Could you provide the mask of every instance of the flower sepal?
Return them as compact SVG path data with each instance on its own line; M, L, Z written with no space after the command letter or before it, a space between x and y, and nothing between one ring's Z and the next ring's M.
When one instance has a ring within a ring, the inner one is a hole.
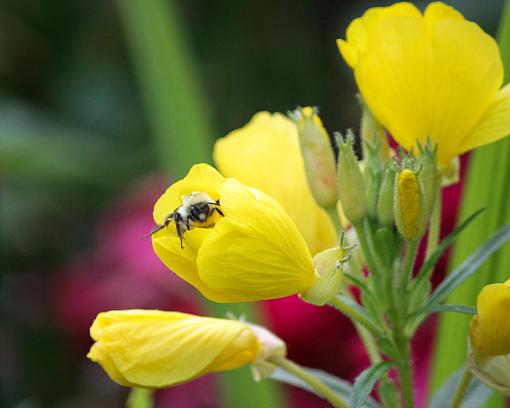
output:
M299 296L306 302L319 306L323 306L336 296L341 290L343 270L343 264L346 259L343 247L335 247L323 251L317 254L313 258L313 262L315 269L319 276L314 286Z

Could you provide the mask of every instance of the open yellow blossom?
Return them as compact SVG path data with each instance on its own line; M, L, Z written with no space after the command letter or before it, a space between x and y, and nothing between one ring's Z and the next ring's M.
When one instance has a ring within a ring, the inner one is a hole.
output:
M470 338L473 348L478 354L485 355L501 355L510 354L510 321L509 317L510 305L510 279L504 283L491 284L484 287L478 296L477 303L477 315L472 319L470 327Z
M325 210L316 203L310 190L307 181L303 159L300 150L297 128L294 122L281 114L277 113L260 112L253 117L248 124L241 128L233 131L225 137L216 142L214 150L214 160L220 171L225 177L233 177L247 185L261 190L276 199L290 216L302 234L312 254L334 246L336 239L334 228Z
M379 121L404 148L416 150L417 140L424 146L427 137L438 146L437 158L439 166L445 170L454 157L473 148L496 141L510 133L510 85L501 89L503 78L503 66L496 42L476 24L467 20L457 11L441 2L430 3L423 14L411 3L403 2L387 7L370 8L362 17L353 20L347 29L346 40L337 40L342 57L353 70L358 87L366 103Z
M226 179L208 164L198 164L193 167L185 178L170 186L154 205L154 221L159 225L192 194L206 193L212 201L218 200L223 216L214 211L206 228L196 227L184 232L183 248L173 222L153 235L152 240L155 252L164 263L179 276L194 286L206 297L217 302L230 302L253 301L276 298L304 292L313 286L317 279L310 252L301 234L288 215L276 200L257 189L248 187L234 179Z
M95 342L88 355L91 360L100 364L113 381L125 386L135 387L158 388L167 387L191 380L206 373L230 370L249 364L257 365L263 360L264 376L270 375L272 365L265 360L277 355L284 356L286 352L284 343L265 329L255 326L258 330L253 330L249 325L238 321L203 317L176 312L166 312L154 310L126 310L100 313L95 320L90 331ZM258 335L259 330L263 330L264 338Z

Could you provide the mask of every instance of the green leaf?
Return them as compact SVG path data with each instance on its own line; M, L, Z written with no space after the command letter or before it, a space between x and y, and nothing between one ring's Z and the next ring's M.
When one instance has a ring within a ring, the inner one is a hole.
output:
M462 367L451 376L445 382L434 395L428 407L431 408L442 408L450 406L458 384L466 368ZM483 406L494 392L475 378L473 378L461 404L461 408L479 408Z
M305 368L305 370L312 374L331 388L340 395L343 399L347 400L350 398L352 391L352 385L348 382L332 375L317 369ZM281 382L303 389L312 393L316 392L306 383L297 377L280 368L276 368L270 379ZM370 408L379 408L379 405L373 398L369 397L366 401L366 406Z
M431 304L433 305L428 305L425 309L420 312L421 313L427 314L439 312L447 312L460 313L472 315L476 315L476 308L461 305L445 304Z
M356 378L352 389L351 398L351 408L360 408L364 406L377 380L391 368L394 364L393 362L385 361L372 366L365 370Z
M430 257L423 265L418 273L412 290L418 290L423 283L428 281L433 271L435 266L449 246L453 244L462 231L486 209L483 208L476 211L472 214L461 224L454 229L448 236L444 238Z
M456 269L448 275L433 293L428 303L430 305L439 303L443 300L456 288L469 277L482 265L484 261L505 244L510 238L510 224L508 224L495 233L492 238L479 248L474 254L469 257Z

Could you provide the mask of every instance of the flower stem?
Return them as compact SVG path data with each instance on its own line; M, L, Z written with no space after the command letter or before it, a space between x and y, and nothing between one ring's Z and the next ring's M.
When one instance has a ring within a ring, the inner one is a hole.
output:
M399 376L402 404L402 408L414 408L413 380L413 376L411 364L410 345L409 340L402 335L402 329L398 329L399 333L396 340L400 350L400 358L397 365L398 376Z
M407 245L406 252L402 266L402 272L400 277L399 288L402 290L406 290L412 278L413 269L418 247L419 240L415 239L410 241L407 241Z
M431 216L429 227L427 243L426 255L425 260L427 260L434 252L437 247L439 241L440 235L441 214L442 204L442 196L441 179L438 183L438 188L436 192L436 200Z
M360 311L356 306L360 305L354 305L354 301L347 298L341 296L337 296L330 300L329 304L355 322L358 323L364 327L375 337L379 337L379 328Z
M372 244L371 246L371 239L366 232L365 225L363 223L354 225L358 238L360 244L366 261L369 272L377 275L381 271L377 267L376 261L374 257L374 249Z
M326 209L331 220L332 221L336 232L338 236L342 233L343 229L342 223L338 213L337 207L335 206L333 207L324 208Z
M471 383L472 375L471 371L468 369L466 369L457 387L452 401L449 408L459 408L461 403L470 384Z
M334 408L348 408L348 404L340 398L334 390L322 382L317 378L292 361L282 357L273 357L270 361L284 370L294 375L312 387L317 393L319 395L330 403Z

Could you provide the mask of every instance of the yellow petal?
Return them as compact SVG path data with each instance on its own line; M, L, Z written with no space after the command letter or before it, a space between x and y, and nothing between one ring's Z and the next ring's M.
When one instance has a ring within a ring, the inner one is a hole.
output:
M488 144L498 140L510 134L510 85L507 85L499 91L495 99L478 121L467 137L462 143L459 149L461 153L482 145Z
M152 240L154 251L164 264L181 278L188 282L208 298L220 302L228 301L220 291L214 290L202 281L198 274L197 263L197 253L205 238L211 233L212 229L201 229L197 228L186 232L184 236L184 248L181 247L179 238L175 235L170 235L163 230L155 234Z
M510 354L510 321L508 318L508 312L510 309L510 286L505 284L492 284L484 287L480 293L477 300L477 320L472 329L474 331L471 336L474 347L481 353L488 355Z
M289 119L278 113L272 115L267 112L260 112L254 116L248 124L242 128L234 131L216 142L214 150L214 160L219 169L225 177L233 177L245 184L263 191L277 200L289 215L303 235L313 255L323 249L333 246L336 238L334 228L326 212L316 204L307 183L303 160L301 156L296 125Z
M221 195L221 202L225 217L218 222L199 250L197 261L200 278L210 287L222 293L231 302L279 298L307 290L315 283L316 277L310 253L302 236L283 208L272 198L259 190L247 188L236 180L230 179L224 183Z
M462 151L462 143L480 117L492 103L502 82L503 73L501 59L495 41L474 23L464 20L461 14L443 3L437 2L429 5L423 16L413 7L407 3L385 8L370 9L359 19L353 21L356 40L352 39L347 29L347 45L341 45L341 51L348 64L354 67L356 81L364 99L375 116L402 146L409 150L415 148L417 140L424 144L427 136L438 145L438 162L441 167L447 165L451 159ZM357 55L357 61L353 66L353 55ZM361 20L363 31L359 28ZM483 139L479 144L487 143Z
M252 362L262 348L254 333L245 325L237 321L201 317L175 312L129 310L108 312L99 314L90 331L97 332L100 326L100 334L90 353L103 367L113 380L125 385L153 388L159 388L177 384L190 380L208 372L237 368ZM128 382L119 381L118 372ZM101 353L94 352L99 346Z
M465 20L461 13L456 10L452 7L444 3L440 2L431 2L426 8L424 12L424 17L427 23L431 23L446 19Z
M212 199L217 200L219 196L218 192L224 181L223 176L216 170L207 164L201 163L193 166L188 173L185 178L171 185L166 191L158 200L155 205L153 214L154 220L157 224L162 224L165 218L178 207L182 204L181 197L188 195L194 192L205 192L209 194Z

